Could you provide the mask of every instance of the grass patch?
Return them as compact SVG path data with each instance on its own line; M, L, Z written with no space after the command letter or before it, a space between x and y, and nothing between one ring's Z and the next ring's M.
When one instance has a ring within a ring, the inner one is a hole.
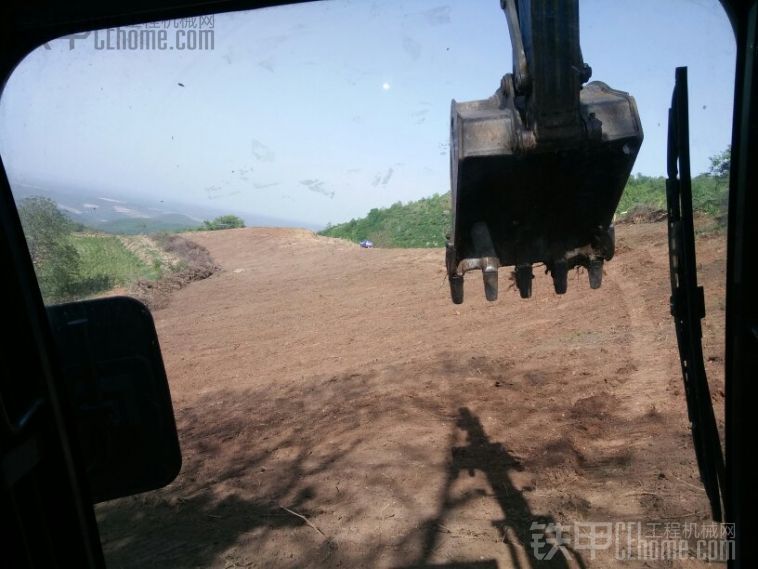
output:
M147 264L126 248L120 239L116 236L96 234L72 234L71 240L80 258L80 273L82 281L90 283L90 287L99 285L100 291L115 286L124 286L139 279L158 279L161 275L161 266L159 262Z

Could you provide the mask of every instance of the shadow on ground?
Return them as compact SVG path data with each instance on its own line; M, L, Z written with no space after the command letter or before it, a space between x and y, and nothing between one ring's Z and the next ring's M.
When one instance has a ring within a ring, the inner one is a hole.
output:
M449 512L475 496L469 493L457 498L451 496L451 486L462 474L467 473L472 477L478 470L485 475L504 517L493 522L508 549L514 567L521 569L533 568L556 569L585 566L582 557L566 545L558 547L552 535L545 535L545 529L556 525L556 520L550 516L537 516L533 514L522 492L518 491L511 481L510 472L524 470L521 462L507 451L504 445L492 442L486 434L479 418L464 406L460 410L456 426L465 433L467 445L451 448L452 459L449 466L437 515L425 521L422 527L423 543L420 559L407 568L498 568L497 561L482 561L466 563L457 562L441 565L427 562L435 551L445 517ZM540 547L532 547L537 542Z
M565 370L558 364L542 369L520 369L511 362L443 353L433 361L413 362L326 377L296 378L278 385L236 390L222 389L201 394L176 411L185 464L176 482L162 490L102 504L97 511L108 567L201 567L339 567L552 568L585 567L581 557L567 548L559 549L546 559L531 546L534 525L555 523L555 516L534 511L534 501L524 495L534 489L513 482L514 474L528 468L547 473L554 483L563 471L585 471L588 480L596 468L598 479L627 479L631 457L580 456L571 437L600 437L598 422L610 421L611 407L584 409L565 396ZM482 527L469 535L442 529L452 515L464 526L472 520ZM479 489L453 494L452 487L474 474L482 480ZM460 516L477 498L489 504L488 515ZM561 440L572 452L556 452ZM497 426L497 433L487 433L484 425ZM542 414L533 413L537 401ZM500 443L506 432L509 445Z

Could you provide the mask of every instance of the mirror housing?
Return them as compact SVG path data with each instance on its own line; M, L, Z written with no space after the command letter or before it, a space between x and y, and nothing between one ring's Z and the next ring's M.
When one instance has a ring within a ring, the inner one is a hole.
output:
M181 455L168 383L153 319L146 305L130 297L109 297L49 306L47 311L63 372L93 502L96 503L163 487L175 479L181 469Z

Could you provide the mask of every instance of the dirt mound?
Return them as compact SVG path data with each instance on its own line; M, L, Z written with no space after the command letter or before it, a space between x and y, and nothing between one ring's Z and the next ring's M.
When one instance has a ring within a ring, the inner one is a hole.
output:
M647 205L635 205L626 212L620 215L616 223L621 224L657 223L667 219L667 213L665 209L654 208L654 207Z
M171 234L161 234L151 237L172 262L169 266L169 271L164 276L157 280L140 279L132 287L129 294L137 298L147 305L153 311L163 308L168 305L171 295L192 282L207 278L219 270L206 248L183 236Z
M666 224L621 225L616 231L625 248L607 265L602 289L590 290L586 274L571 274L567 295L555 296L550 278L538 270L530 301L503 287L498 302L486 303L480 278L466 278L466 303L452 305L445 280L444 251L436 249L362 249L350 243L299 230L245 229L192 234L191 240L206 248L223 271L174 292L170 304L155 314L175 406L184 458L182 474L163 490L98 506L101 533L109 564L119 567L418 567L544 567L530 546L533 523L592 521L690 522L707 519L708 505L699 483L690 438L669 306ZM697 252L706 293L705 352L714 394L722 387L723 239L711 236L702 241ZM550 567L625 568L629 563L613 559L613 549L590 554L577 550L555 558Z

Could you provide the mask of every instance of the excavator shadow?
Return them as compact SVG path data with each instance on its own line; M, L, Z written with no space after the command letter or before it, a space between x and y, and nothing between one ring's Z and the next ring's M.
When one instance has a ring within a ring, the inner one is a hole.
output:
M581 556L566 544L556 548L544 540L540 547L534 548L535 539L545 539L544 533L535 535L535 527L542 531L556 522L552 517L535 515L521 491L516 488L512 480L512 473L523 469L519 460L510 453L503 444L490 441L478 417L466 407L460 408L455 426L465 434L467 444L463 446L454 446L437 514L422 525L421 552L417 562L396 569L503 569L495 559L471 561L452 561L445 563L430 562L439 543L440 535L439 528L444 526L445 517L462 501L452 498L451 491L454 483L464 471L472 476L478 471L484 474L503 515L503 519L492 521L493 526L497 528L505 545L508 549L513 566L517 569L585 569L585 564Z

